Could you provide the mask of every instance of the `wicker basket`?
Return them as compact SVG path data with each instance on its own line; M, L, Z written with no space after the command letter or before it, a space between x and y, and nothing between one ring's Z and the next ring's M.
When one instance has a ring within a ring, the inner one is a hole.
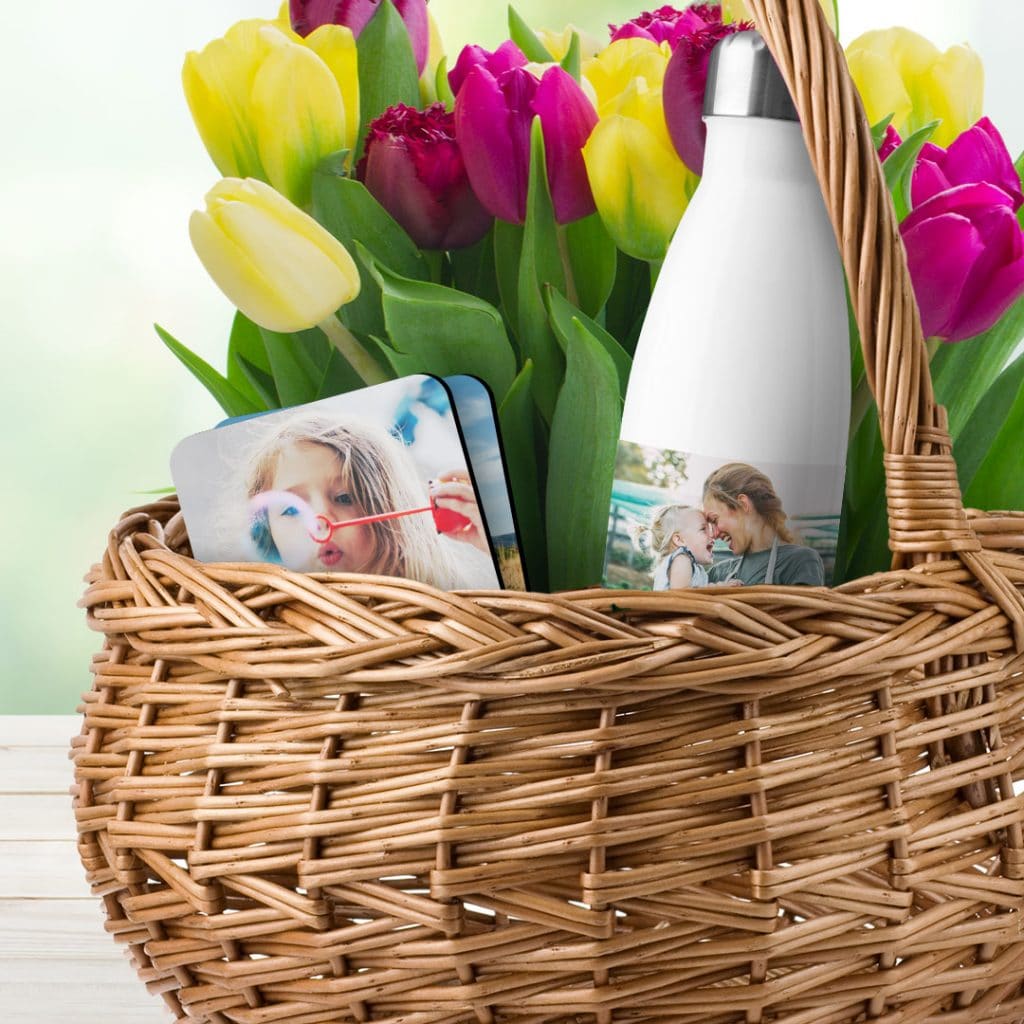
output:
M116 939L127 946L143 980L183 1020L244 1024L386 1021L391 1024L783 1022L801 1024L1024 1021L1024 810L1013 781L1024 776L1024 514L964 513L942 411L935 406L906 267L865 119L816 0L748 0L795 96L843 248L871 378L882 412L895 570L831 591L775 587L649 595L597 590L556 596L495 592L453 595L403 581L327 574L307 577L264 565L200 565L190 559L178 506L171 500L125 515L84 598L92 626L107 635L73 751L81 858Z

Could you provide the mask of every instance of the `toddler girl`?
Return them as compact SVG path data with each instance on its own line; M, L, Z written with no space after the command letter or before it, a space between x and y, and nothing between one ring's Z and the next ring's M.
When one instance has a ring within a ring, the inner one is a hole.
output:
M500 587L474 490L463 470L431 482L429 495L425 494L414 464L402 441L385 429L351 418L341 421L315 414L301 414L281 425L262 441L250 462L245 488L249 502L249 535L257 557L302 572L341 572L392 576L417 580L444 590L496 588ZM439 511L436 518L429 511L347 526L353 520L425 508L433 503Z
M665 505L653 511L649 530L652 548L658 560L655 567L653 590L658 591L708 587L709 583L708 567L713 563L713 540L708 531L704 515L699 509L681 505Z

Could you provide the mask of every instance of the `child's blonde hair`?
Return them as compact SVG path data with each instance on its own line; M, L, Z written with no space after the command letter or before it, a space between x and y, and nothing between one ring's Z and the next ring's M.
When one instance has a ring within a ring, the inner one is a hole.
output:
M691 512L702 515L699 509L692 506L682 505L663 505L652 511L648 534L652 551L658 556L663 557L671 553L673 548L672 537L686 528L686 515Z
M245 484L248 499L272 489L279 456L285 449L302 442L323 445L336 455L345 486L365 516L424 507L429 503L410 455L399 437L374 424L353 418L340 420L317 414L302 414L288 420L262 440L252 453ZM454 589L458 582L458 570L453 553L442 544L432 516L426 513L367 525L374 542L373 574L415 579L442 589ZM263 510L251 520L251 536L263 558L280 561L270 533L267 512Z

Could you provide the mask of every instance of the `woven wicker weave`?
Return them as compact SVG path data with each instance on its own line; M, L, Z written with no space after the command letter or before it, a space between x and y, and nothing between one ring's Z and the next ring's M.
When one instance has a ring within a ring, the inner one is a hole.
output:
M1024 776L1024 514L964 513L941 411L935 406L902 251L863 114L815 0L748 0L794 93L839 234L883 421L895 570L833 591L773 587L650 595L592 591L555 596L495 592L455 595L385 578L295 574L267 565L200 565L190 559L178 506L171 500L125 515L84 598L92 626L106 634L74 753L80 854L113 934L180 1020L246 1024L383 1021L393 1024L555 1024L784 1022L802 1024L1024 1021L1024 810L1013 781Z

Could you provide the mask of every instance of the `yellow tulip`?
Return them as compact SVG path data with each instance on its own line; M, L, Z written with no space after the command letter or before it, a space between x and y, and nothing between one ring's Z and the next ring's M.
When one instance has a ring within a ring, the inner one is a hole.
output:
M660 89L651 90L641 81L635 81L601 119L588 140L583 153L596 206L608 231L620 249L634 257L647 260L662 260L695 186L695 179L682 162L671 143L665 124Z
M744 0L722 0L722 21L727 24L741 20L749 21L753 20ZM819 0L820 5L833 32L837 31L837 0Z
M582 69L584 79L592 86L597 98L596 107L601 117L635 81L643 81L649 89L660 89L671 54L668 44L659 45L651 40L640 38L624 38L611 43L591 59L585 62Z
M847 58L854 81L860 93L870 122L874 125L892 113L894 127L905 137L931 121L941 120L932 141L944 148L982 116L984 75L981 59L968 46L954 46L943 53L925 38L904 27L866 32L847 47Z
M189 222L190 239L198 256L215 283L238 309L256 324L276 332L291 333L317 326L358 295L361 281L355 264L345 247L311 217L263 182L253 179L224 178L206 195L206 211L194 211Z
M428 8L429 43L427 61L419 80L421 102L421 106L425 108L438 101L437 88L437 73L439 65L446 55L443 40L438 26L432 14Z
M225 36L186 56L182 74L185 94L199 133L217 168L227 177L251 177L266 181L303 207L310 202L312 168L324 157L342 148L353 148L359 122L359 99L354 38L346 27L327 25L303 39L279 21L251 19L234 24Z
M602 44L596 37L582 29L570 24L560 31L545 29L536 30L536 34L548 52L556 62L562 61L567 54L572 42L574 32L579 38L581 59L585 61L593 57L600 51Z

